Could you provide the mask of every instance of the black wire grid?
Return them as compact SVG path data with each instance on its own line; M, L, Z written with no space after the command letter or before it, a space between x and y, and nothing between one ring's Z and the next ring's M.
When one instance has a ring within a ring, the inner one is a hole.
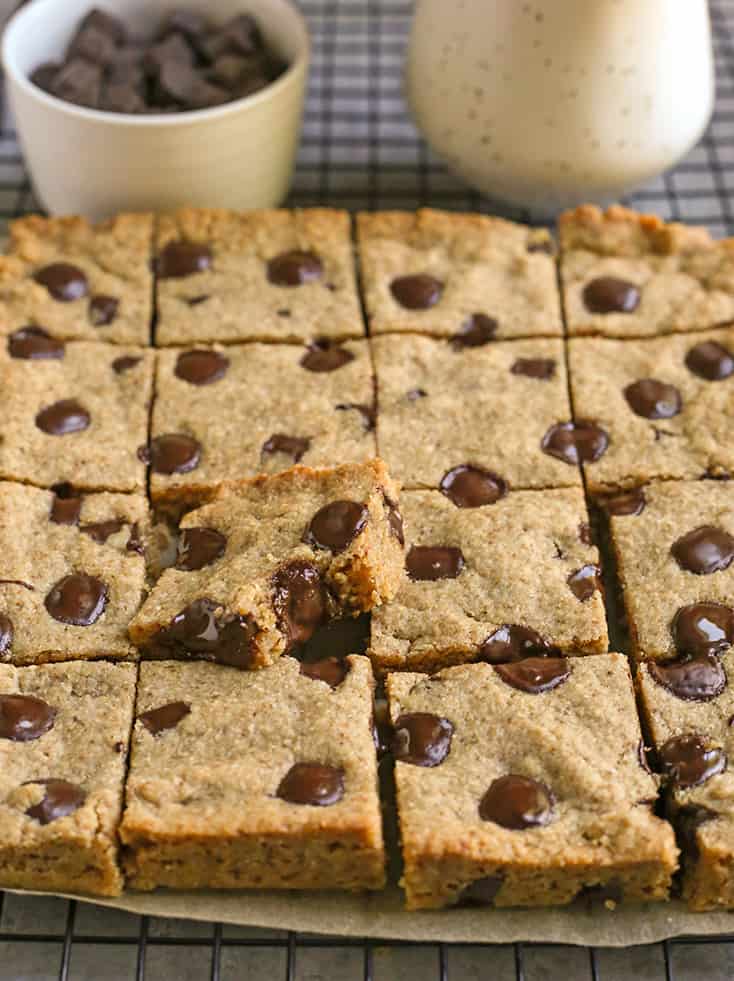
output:
M553 979L604 981L615 979L725 979L734 977L734 933L716 937L683 937L636 949L616 950L541 944L474 945L416 944L307 935L99 913L74 901L23 899L0 893L0 980L98 978L143 981L184 977L225 981L236 978L270 981L316 978L326 981L391 981L414 978L460 981ZM500 213L523 221L529 218L520 211L504 209L482 197L451 176L427 148L408 119L402 100L402 65L412 6L403 0L299 0L312 32L314 56L297 170L290 201L294 206L331 205L349 208L416 208L422 206ZM707 225L715 235L734 235L734 207L729 196L734 187L734 0L710 0L717 70L717 109L704 139L677 168L629 198L630 207L655 212L665 218ZM0 131L0 222L37 209L6 107ZM44 915L56 928L40 933L36 924Z

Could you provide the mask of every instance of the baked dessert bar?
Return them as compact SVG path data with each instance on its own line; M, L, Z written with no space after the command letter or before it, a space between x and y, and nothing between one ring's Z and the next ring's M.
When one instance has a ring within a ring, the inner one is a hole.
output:
M242 672L215 664L166 662L142 664L125 811L120 834L125 847L124 864L130 887L147 890L160 886L176 888L299 888L380 889L384 884L384 851L372 722L372 676L367 658L348 657L340 677L326 681L307 675L296 661L288 656L263 672Z
M151 267L153 219L151 214L123 214L95 226L80 217L43 218L37 214L11 222L9 254L0 257L0 335L7 335L29 327L44 330L54 338L109 342L124 345L144 345L149 343L152 311L153 283Z
M185 208L159 219L157 235L157 344L185 346L198 343L257 341L297 343L326 338L332 340L355 339L365 335L357 291L348 212L329 209L279 210L241 212Z
M497 218L424 209L414 212L384 211L357 215L358 240L363 286L371 333L414 332L455 339L458 344L473 345L487 340L539 336L559 337L563 333L552 240L546 229L533 229Z
M639 214L619 206L613 206L604 211L592 205L584 205L561 216L559 223L561 254L561 271L567 327L570 335L595 334L620 338L647 337L664 334L701 330L734 320L734 239L715 241L704 228L666 223L654 216Z
M121 894L123 881L118 865L117 830L120 818L135 691L136 668L132 664L74 663L16 668L0 664L0 886L5 888L77 892L113 896Z
M598 553L591 540L583 496L579 489L561 489L542 492L512 491L492 504L476 507L457 506L455 500L436 491L406 491L400 497L406 537L405 577L395 600L373 611L370 655L378 671L395 670L431 671L453 664L481 659L496 663L515 660L528 655L548 655L559 649L567 652L593 654L607 650L607 630L601 591Z
M471 465L492 472L511 488L539 488L581 485L579 468L544 450L544 438L551 428L571 419L564 354L560 340L540 339L492 343L476 347L457 345L447 340L409 335L377 336L372 343L378 386L378 449L394 477L405 487L439 488L446 475L461 466Z
M640 754L641 740L628 664L621 654L605 654L591 659L531 658L504 665L473 664L449 668L433 676L404 673L390 675L387 681L404 868L403 881L408 909L435 908L460 904L493 904L497 906L565 905L578 896L603 898L608 901L665 899L678 856L671 827L651 813L658 786Z
M647 663L639 667L638 680L644 719L651 734L660 768L667 782L667 813L675 825L682 854L682 895L693 911L734 908L734 775L729 764L734 748L734 733L731 722L734 711L734 695L730 683L734 675L734 655L727 653L720 658L714 655L694 659Z
M244 668L263 667L307 641L319 626L334 617L365 612L395 596L403 571L402 525L397 506L397 490L380 460L317 471L299 465L281 474L223 486L210 503L184 516L176 566L165 571L130 626L130 638L149 655L161 657L181 656L207 659Z

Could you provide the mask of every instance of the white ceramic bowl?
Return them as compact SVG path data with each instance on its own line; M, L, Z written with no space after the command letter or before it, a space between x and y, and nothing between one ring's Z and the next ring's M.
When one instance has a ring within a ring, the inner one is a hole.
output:
M216 108L178 114L139 116L102 112L69 104L46 94L28 80L29 74L41 63L60 59L81 18L94 7L100 7L121 18L135 35L150 36L167 13L182 6L181 0L35 0L13 16L3 36L2 57L19 138L39 202L52 214L80 213L95 221L123 210L161 210L188 205L241 209L279 205L288 192L298 144L310 48L307 27L299 12L286 0L189 0L184 5L221 22L246 11L256 18L268 47L290 67L278 80L260 92Z

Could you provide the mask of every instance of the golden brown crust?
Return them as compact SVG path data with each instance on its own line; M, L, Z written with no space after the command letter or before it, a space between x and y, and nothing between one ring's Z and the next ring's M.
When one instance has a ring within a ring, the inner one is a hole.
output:
M637 256L651 253L664 256L712 248L734 249L734 239L714 240L706 228L675 223L667 223L655 215L640 213L619 205L613 205L604 210L595 205L583 205L563 213L559 219L559 238L563 251L574 249L586 249L608 255L625 256Z

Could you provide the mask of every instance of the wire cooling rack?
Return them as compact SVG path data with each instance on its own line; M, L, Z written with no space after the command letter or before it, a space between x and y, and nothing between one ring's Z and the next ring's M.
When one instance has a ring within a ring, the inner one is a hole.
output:
M270 981L434 981L553 981L618 981L635 978L644 981L723 981L734 977L734 933L716 938L681 938L643 947L615 950L532 944L475 945L414 944L334 938L138 917L53 898L34 898L0 894L0 981L70 981L80 979L115 981L192 981L196 979ZM423 143L407 117L401 95L401 68L412 5L400 0L300 0L313 34L314 58L292 205L327 204L350 208L415 208L423 205L499 213L522 220L528 217L483 199L449 174ZM711 0L717 72L717 110L706 136L682 164L629 199L630 206L669 218L704 224L716 235L734 235L734 207L729 196L734 187L734 0ZM37 209L6 107L0 130L0 222ZM12 0L0 0L0 12L10 12Z

